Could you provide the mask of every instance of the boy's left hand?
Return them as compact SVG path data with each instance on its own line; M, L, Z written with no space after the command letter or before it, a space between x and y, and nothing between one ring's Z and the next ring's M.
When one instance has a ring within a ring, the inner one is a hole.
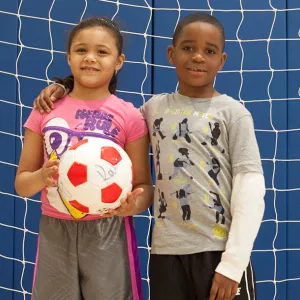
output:
M143 188L138 188L128 193L126 199L121 200L121 204L118 208L114 209L110 209L110 210L102 216L106 217L111 217L115 215L118 216L131 216L135 214L136 202L136 198L145 191L144 190Z
M211 291L209 300L230 300L234 298L237 292L238 287L239 283L221 274L216 272L213 279Z

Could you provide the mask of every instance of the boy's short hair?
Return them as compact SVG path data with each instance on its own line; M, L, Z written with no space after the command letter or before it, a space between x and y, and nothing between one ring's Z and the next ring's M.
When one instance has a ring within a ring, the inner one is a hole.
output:
M183 29L188 25L195 22L199 22L208 23L214 26L219 30L221 34L223 47L222 50L223 51L225 47L225 33L224 28L220 21L218 19L211 15L206 13L195 13L186 16L180 20L176 27L175 31L173 35L173 46L175 46L178 39Z

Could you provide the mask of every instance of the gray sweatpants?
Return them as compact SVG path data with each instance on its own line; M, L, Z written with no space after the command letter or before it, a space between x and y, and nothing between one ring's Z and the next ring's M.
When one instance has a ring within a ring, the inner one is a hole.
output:
M117 217L83 221L71 221L58 219L46 216L41 216L37 261L33 290L32 300L131 300L141 300L142 298L139 269L137 262L137 253L131 218L123 218Z

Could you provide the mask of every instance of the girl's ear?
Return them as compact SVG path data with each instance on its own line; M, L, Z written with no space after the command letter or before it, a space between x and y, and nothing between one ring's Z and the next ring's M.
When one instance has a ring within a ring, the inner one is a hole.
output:
M121 69L125 60L125 56L123 53L118 57L115 70L118 71Z

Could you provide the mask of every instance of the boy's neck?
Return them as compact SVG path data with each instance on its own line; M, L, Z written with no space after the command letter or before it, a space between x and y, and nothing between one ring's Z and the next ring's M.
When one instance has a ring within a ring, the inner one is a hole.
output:
M74 83L74 87L70 95L73 98L84 100L103 100L108 98L111 94L108 89L108 87L104 87L90 88L85 87L80 85L75 82Z
M220 95L220 93L216 91L212 85L197 87L187 86L184 84L180 84L179 82L179 93L182 95L192 98L204 98L206 99L215 97Z

